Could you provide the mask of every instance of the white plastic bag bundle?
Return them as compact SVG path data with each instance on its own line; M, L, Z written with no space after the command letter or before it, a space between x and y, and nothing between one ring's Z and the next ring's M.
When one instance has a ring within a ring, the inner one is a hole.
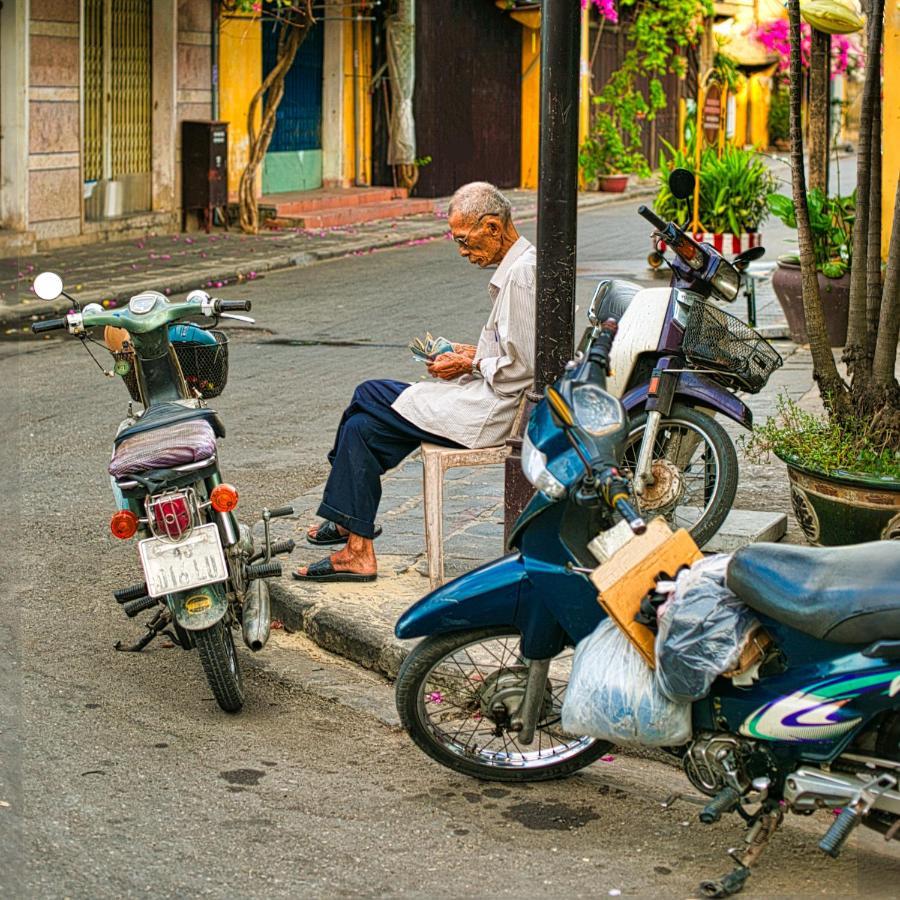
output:
M562 710L562 728L572 735L587 735L619 744L636 744L648 746L679 746L691 738L691 709L689 704L676 703L666 698L657 685L653 673L639 652L611 619L605 619L592 634L582 640L576 647L571 675Z
M657 664L656 677L662 692L673 701L692 702L706 696L715 678L735 667L749 635L759 625L756 617L725 585L725 576L730 555L720 554L700 560L678 574L673 595L658 611L658 630L655 647Z

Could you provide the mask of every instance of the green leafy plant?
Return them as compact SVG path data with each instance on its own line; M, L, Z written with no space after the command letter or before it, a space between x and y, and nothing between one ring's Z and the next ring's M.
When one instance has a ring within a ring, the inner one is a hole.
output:
M641 0L619 0L617 17L630 45L621 64L612 74L598 95L592 98L595 108L589 142L603 143L616 133L619 143L610 154L615 161L609 164L621 171L649 175L649 166L642 152L642 132L645 123L653 120L667 102L662 79L671 72L683 78L687 73L687 49L697 43L702 35L704 18L713 14L713 0L668 0L664 4ZM589 182L588 169L601 152L583 145L582 154L589 163L581 169Z
M742 448L752 461L763 462L773 453L780 458L829 475L844 474L900 478L900 454L890 447L882 429L871 420L853 417L841 423L823 416L818 416L800 408L792 399L780 394L777 403L776 415L755 426L751 435L741 440Z
M831 278L840 278L851 268L853 228L856 206L856 192L847 196L825 196L821 190L815 189L807 192L807 199L816 269ZM795 205L792 199L783 194L771 193L767 199L769 210L788 227L797 229Z
M649 167L642 153L629 149L613 119L606 117L599 117L595 122L594 134L580 146L578 160L584 179L589 183L601 176L630 173L635 173L649 177Z
M738 234L757 231L768 216L769 210L767 199L776 185L775 179L761 158L753 152L726 144L720 157L714 147L702 150L699 177L700 194L698 215L701 223L710 233L731 233ZM679 201L674 198L668 186L668 176L674 168L695 169L694 151L690 146L683 152L665 143L658 177L660 186L654 205L656 212L664 218L680 221L690 218L692 207L691 201Z
M740 89L744 81L744 77L738 68L738 64L723 48L723 41L717 38L718 49L714 55L711 82L721 85L733 93Z

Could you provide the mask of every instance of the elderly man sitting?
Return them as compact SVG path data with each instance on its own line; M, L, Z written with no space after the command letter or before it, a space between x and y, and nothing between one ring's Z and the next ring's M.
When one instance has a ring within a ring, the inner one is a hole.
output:
M510 432L521 393L532 383L534 366L535 277L536 255L534 246L516 232L508 199L492 184L476 182L461 187L452 197L448 212L449 228L461 256L482 268L498 266L487 288L493 305L477 346L458 344L428 364L428 372L438 380L413 384L389 380L369 380L358 386L340 422L334 444L328 456L332 469L317 513L327 521L309 530L307 540L316 546L347 544L327 558L292 573L300 581L373 581L378 573L373 541L380 533L375 518L381 495L380 476L401 462L423 442L472 448L501 444Z

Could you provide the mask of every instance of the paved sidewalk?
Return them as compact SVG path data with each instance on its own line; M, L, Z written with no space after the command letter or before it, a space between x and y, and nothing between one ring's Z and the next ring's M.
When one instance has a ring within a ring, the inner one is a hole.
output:
M72 305L64 298L48 303L37 299L30 288L35 275L46 270L59 272L68 290L81 303L104 302L112 306L147 288L173 294L197 288L212 289L253 280L264 272L300 266L337 257L365 254L380 249L444 238L447 234L446 215L447 198L434 200L436 213L319 230L284 229L246 236L235 230L227 232L152 235L128 241L92 244L62 249L26 258L0 259L0 326L8 333L26 326L38 315L60 315ZM624 194L580 193L579 210L627 200L652 197L656 192L655 181L631 186ZM526 221L536 216L536 191L508 191L516 221Z
M416 455L385 477L379 519L385 533L376 541L380 575L374 584L330 584L300 583L291 579L290 570L326 556L329 548L314 548L305 541L306 528L317 520L315 512L321 497L321 485L294 499L295 517L272 521L276 539L294 538L298 548L284 561L284 577L269 582L277 616L292 630L302 631L320 645L393 679L409 647L393 636L393 624L407 607L430 591L425 560L421 462ZM503 467L498 467L449 470L445 484L444 516L446 577L453 578L503 554ZM813 409L816 404L809 351L783 341L778 344L786 365L775 373L762 393L745 399L759 419L774 412L777 396L783 392ZM751 465L741 458L741 477L736 508L790 513L786 468L777 462ZM788 542L802 542L802 535L789 514ZM736 440L742 432L737 426L728 429Z

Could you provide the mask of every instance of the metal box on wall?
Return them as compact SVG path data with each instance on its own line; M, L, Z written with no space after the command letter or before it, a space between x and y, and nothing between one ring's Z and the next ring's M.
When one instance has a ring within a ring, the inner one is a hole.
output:
M227 134L228 122L182 121L182 228L188 211L202 211L206 229L209 233L214 209L220 208L225 222L225 208L228 202L227 157Z

